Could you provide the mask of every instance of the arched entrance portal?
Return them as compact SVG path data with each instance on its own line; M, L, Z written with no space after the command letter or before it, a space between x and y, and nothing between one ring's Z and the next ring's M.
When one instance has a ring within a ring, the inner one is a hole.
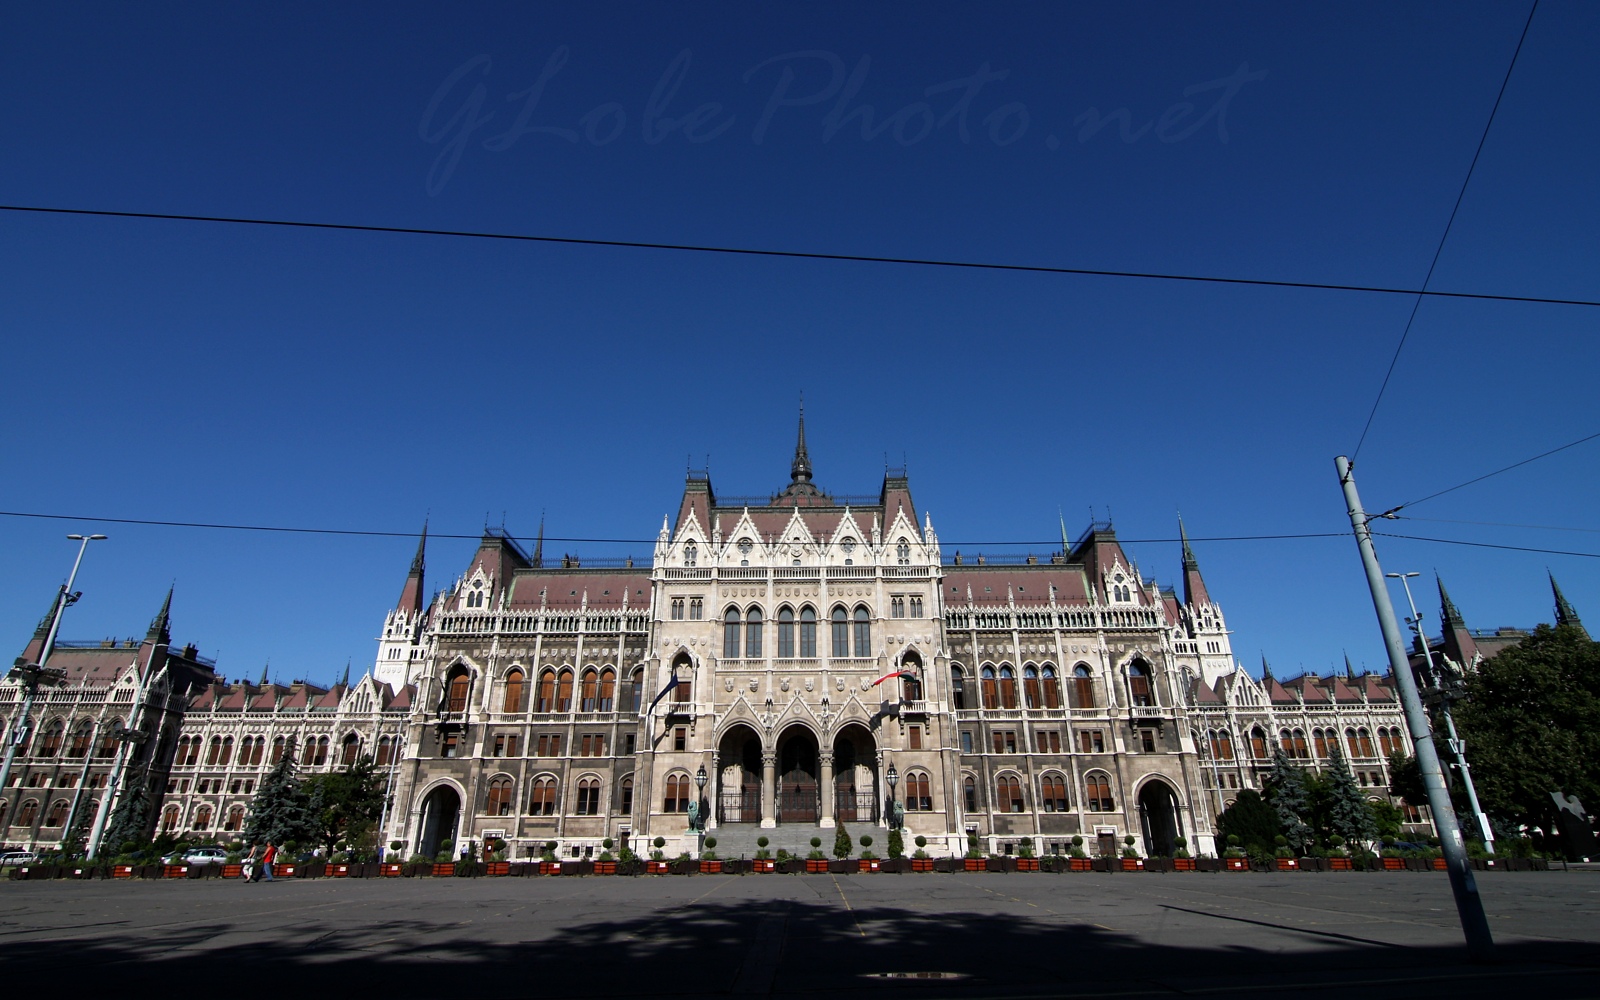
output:
M439 786L432 791L424 798L419 825L420 833L418 843L419 852L431 858L438 854L444 841L454 839L460 811L460 797L454 789L448 786Z
M792 726L780 736L778 746L778 767L779 771L776 820L780 823L816 823L819 817L818 772L818 744L815 736L803 726Z
M833 753L835 818L841 822L860 822L875 823L879 820L877 766L875 744L869 731L864 726L850 725L843 728L835 739Z
M760 738L752 728L742 725L730 727L719 744L718 759L720 778L717 821L722 824L759 822L761 818L761 783L762 771Z
M1153 779L1142 788L1137 799L1146 849L1152 856L1172 856L1176 848L1175 840L1181 834L1176 797L1171 787L1163 781Z

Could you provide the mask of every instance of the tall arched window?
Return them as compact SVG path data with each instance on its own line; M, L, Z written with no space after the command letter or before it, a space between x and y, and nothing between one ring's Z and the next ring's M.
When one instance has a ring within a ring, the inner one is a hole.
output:
M348 734L342 742L340 759L341 765L348 766L355 764L360 754L360 739L354 732Z
M286 747L286 742L284 737L279 736L274 738L269 763L274 766L278 764L284 755Z
M222 740L220 736L213 736L209 745L205 762L207 766L214 766L218 764L221 752Z
M1055 668L1050 664L1046 664L1041 667L1041 685L1044 708L1049 709L1059 709L1061 705L1061 696L1059 680Z
M1020 780L1016 776L1006 775L1000 777L997 782L997 801L1000 811L1018 813L1025 811L1025 801Z
M505 676L502 711L506 713L521 713L524 709L525 673L520 669L513 669Z
M908 543L903 539L897 543L896 552L897 564L901 566L910 566L910 549Z
M1024 682L1024 696L1026 707L1030 709L1040 708L1042 703L1042 693L1037 668L1030 664L1025 666L1023 674Z
M241 805L235 805L229 808L223 829L228 832L237 832L242 830L245 816L245 808Z
M867 608L859 605L854 611L854 635L855 651L854 655L858 658L868 658L872 655L871 650L871 633L870 614Z
M547 669L540 674L537 695L536 712L543 713L549 713L555 710L556 677L554 671Z
M698 549L695 542L691 541L686 545L684 552L684 565L687 567L694 567L697 565Z
M1266 733L1261 727L1257 726L1252 730L1250 735L1252 755L1255 760L1268 760L1270 755Z
M1217 731L1216 740L1218 748L1217 756L1223 760L1233 760L1235 755L1231 735L1227 729Z
M100 738L94 752L94 756L98 759L109 759L115 757L117 752L117 742L115 734L122 725L122 720L114 718L102 728Z
M616 672L609 667L602 670L600 674L598 699L597 700L597 711L604 712L610 712L614 710L615 702Z
M234 742L233 737L229 736L223 739L221 749L219 764L225 767L229 762L232 755Z
M624 709L631 712L638 712L642 706L644 679L644 673L642 669L636 669L632 673L628 687L628 703Z
M687 813L691 796L692 782L688 774L673 773L667 777L663 803L663 811L667 813Z
M582 674L580 704L582 712L589 713L596 711L597 705L598 686L597 673L592 669L588 669Z
M792 609L786 606L780 609L778 617L778 658L793 658L795 654L794 613Z
M802 608L800 618L800 644L799 657L804 658L815 658L817 654L817 618L815 610L808 605Z
M197 831L205 831L210 828L212 816L212 806L202 804L196 810L194 816L193 829Z
M572 669L564 669L558 674L555 712L570 712L572 707L573 689L574 678Z
M375 762L377 766L382 767L392 764L394 760L395 738L391 737L383 737L379 739L377 756Z
M176 805L169 805L163 811L161 825L161 829L163 833L171 833L175 832L178 825L180 814L180 808Z
M591 816L600 814L600 784L597 779L590 777L579 779L577 786L577 796L576 815L585 816Z
M926 812L933 809L929 776L925 771L911 771L906 775L904 807L908 811Z
M1080 664L1073 669L1073 698L1072 707L1081 709L1095 707L1095 700L1093 690L1092 675L1088 665Z
M747 658L762 658L762 640L763 622L761 608L752 606L747 613L745 624L745 654Z
M1094 812L1113 812L1115 807L1108 776L1100 772L1092 772L1085 778L1085 805L1088 810Z
M967 813L976 813L979 809L979 803L976 780L973 776L968 775L963 778L963 798L964 808Z
M1142 660L1137 660L1130 665L1128 673L1131 702L1134 706L1150 706L1154 704L1151 687L1149 668Z
M529 805L529 815L536 816L555 816L557 801L557 786L555 778L548 776L541 776L533 781Z
M58 799L51 806L43 822L43 827L60 827L64 825L70 805L66 799Z
M1008 664L1002 664L999 673L999 691L1001 707L1008 709L1013 709L1017 707L1017 689L1015 673L1012 667Z
M959 666L952 665L951 670L951 698L953 710L963 710L967 709L965 693L965 677L963 669Z
M1352 758L1357 758L1361 757L1359 744L1355 729L1351 727L1346 729L1345 735L1348 748L1348 755Z
M723 651L722 656L727 659L734 659L739 658L741 649L740 640L740 616L738 610L732 606L725 611L724 620Z
M262 764L265 752L266 737L262 736L257 736L254 740L254 745L251 753L250 766L258 766Z
M448 684L447 711L454 713L466 712L469 694L470 680L467 671L459 668L450 678Z
M86 719L81 721L74 731L67 755L72 758L81 759L87 756L91 747L93 734L93 723Z
M490 816L498 817L511 815L514 798L514 788L512 779L508 777L492 778L488 784L486 807L486 813Z
M1295 728L1292 733L1293 747L1293 756L1297 759L1309 759L1310 755L1307 745L1305 733L1303 729Z
M49 723L39 744L38 757L54 757L60 754L65 726L63 720L57 719Z
M330 744L330 739L326 736L322 736L315 741L315 758L312 763L317 766L321 766L327 763Z
M1042 811L1047 812L1063 813L1068 811L1069 805L1065 778L1058 773L1053 772L1045 774L1041 780L1040 800Z
M849 624L846 610L842 607L835 607L831 614L831 656L838 658L849 658Z
M632 811L634 786L634 780L632 776L622 778L618 785L618 813L623 816L630 816Z
M995 671L992 666L985 665L980 670L980 680L982 707L988 709L998 708L999 704L998 686Z
M1375 756L1374 749L1370 733L1365 727L1358 729L1358 741L1362 757L1367 758L1372 758Z

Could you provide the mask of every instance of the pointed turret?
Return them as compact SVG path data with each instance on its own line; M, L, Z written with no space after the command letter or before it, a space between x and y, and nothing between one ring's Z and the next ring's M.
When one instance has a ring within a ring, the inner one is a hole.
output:
M1465 628L1464 620L1460 612L1449 595L1440 577L1436 573L1436 578L1441 604L1441 621L1444 628Z
M807 450L805 436L804 409L802 400L799 413L798 432L797 442L794 456L791 466L791 479L793 483L809 482L812 477L812 469Z
M169 644L171 639L170 632L170 608L174 587L170 587L159 612L152 621L147 632L146 641L161 645Z
M1212 603L1200 572L1197 561L1192 550L1181 517L1178 521L1182 546L1182 563L1184 579L1184 598L1187 605L1193 606Z
M425 552L428 526L425 519L418 546L409 570L407 579L397 606L398 610L416 614L422 611L423 590L425 571Z
M350 677L350 663L347 658L347 664L344 670L340 683L340 688L348 689Z
M1440 577L1435 573L1441 604L1441 653L1459 664L1473 665L1477 658L1477 645L1460 612L1449 595Z
M1557 626L1565 626L1569 625L1577 628L1587 636L1587 632L1575 610L1565 597L1553 575L1549 573L1549 578L1555 602L1555 616Z
M1355 669L1346 651L1344 656L1347 679L1353 682L1356 678Z
M544 513L541 511L541 516L536 543L531 559L531 564L533 568L542 568L542 552L544 537L545 520Z
M791 480L787 487L773 499L773 505L794 506L817 504L827 500L823 493L812 481L813 471L806 445L803 398L802 398L799 415L797 439L791 466Z
M269 681L268 666L264 664L258 684L258 686L265 687Z
M1262 656L1262 669L1263 681L1269 681L1274 679L1272 670L1263 651Z

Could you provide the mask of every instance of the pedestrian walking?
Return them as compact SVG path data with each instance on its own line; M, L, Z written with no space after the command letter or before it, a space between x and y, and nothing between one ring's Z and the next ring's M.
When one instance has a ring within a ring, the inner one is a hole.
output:
M270 881L274 880L272 869L277 853L277 846L268 841L263 855L260 880Z
M243 861L242 873L246 884L250 883L256 879L256 863L257 859L258 845L252 843L248 852Z

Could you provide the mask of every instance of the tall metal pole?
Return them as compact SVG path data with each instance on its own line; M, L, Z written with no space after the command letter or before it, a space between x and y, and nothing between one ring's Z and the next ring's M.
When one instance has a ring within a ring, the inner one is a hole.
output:
M53 611L51 623L37 664L30 664L19 661L9 673L12 678L21 681L24 687L24 698L18 715L13 719L3 764L0 764L0 791L8 787L10 774L17 751L29 728L31 711L41 680L51 677L47 662L53 650L64 609L76 601L77 595L71 591L89 541L104 540L107 536L98 534L86 536L72 534L67 539L80 541L80 546L67 582L61 586Z
M1420 574L1414 572L1405 574L1389 573L1387 577L1400 579L1413 615L1407 620L1412 626L1425 660L1428 682L1432 689L1438 693L1441 712L1449 731L1448 745L1461 772L1471 808L1483 838L1486 851L1493 854L1493 837L1492 828L1480 805L1465 755L1464 744L1457 733L1450 707L1450 700L1439 675L1435 671L1430 649L1422 627L1423 614L1418 610L1409 588L1409 578Z
M102 837L116 804L122 784L123 772L132 747L143 741L143 734L138 728L157 651L162 645L153 643L138 684L130 710L128 723L115 733L120 745L113 762L107 788L101 799L86 848L86 857L98 859Z
M1428 721L1411 670L1382 571L1374 547L1367 517L1360 500L1349 459L1343 455L1336 457L1336 467L1398 692L1402 703L1441 847L1471 960L1475 962L1493 961L1493 940L1474 877L1468 863L1464 842L1447 790Z

